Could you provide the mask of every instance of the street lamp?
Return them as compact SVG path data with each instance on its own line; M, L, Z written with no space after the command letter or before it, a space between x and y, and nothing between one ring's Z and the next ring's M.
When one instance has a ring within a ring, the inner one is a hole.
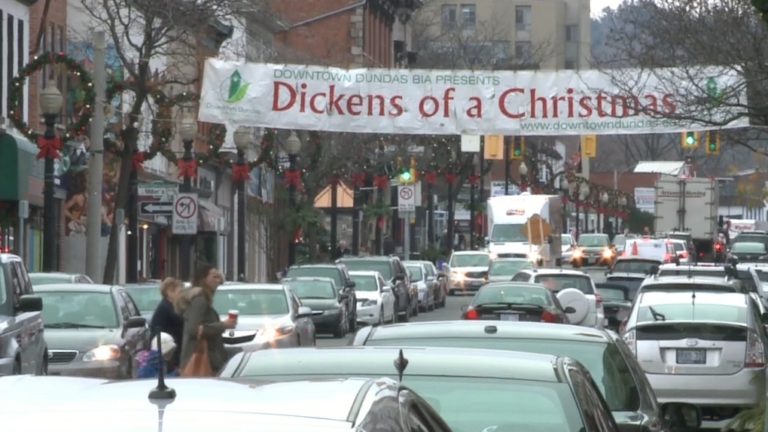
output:
M288 155L289 159L289 171L292 179L288 182L289 201L290 209L295 212L296 210L296 183L293 179L296 174L296 164L297 154L301 151L302 143L295 131L292 131L284 145L284 149ZM288 255L289 266L295 264L296 258L296 250L295 237L292 232L289 244Z
M246 185L248 169L245 157L246 152L253 146L255 140L251 129L246 127L241 126L235 131L233 136L234 142L237 148L237 158L235 170L238 174L234 176L237 183L238 205L237 213L238 223L237 251L238 257L237 261L238 265L237 273L239 281L245 281L246 269L246 207L247 203L246 194Z
M185 193L192 193L192 178L195 174L196 168L193 152L193 146L194 140L197 134L197 123L194 119L186 117L181 123L179 127L179 134L183 143L184 151L182 159L183 163L181 173L183 178L183 182L180 188L180 192ZM180 272L182 280L189 281L191 274L191 259L194 255L192 249L193 235L183 235L181 239L180 262Z
M604 190L600 196L600 199L602 203L602 217L599 212L597 215L598 219L598 221L602 221L601 225L600 230L604 232L606 229L606 218L605 207L607 204L609 200L609 196L607 192L605 191Z
M56 271L56 225L54 193L54 160L57 156L55 152L46 151L44 165L44 229L43 238L44 244L43 269L47 272ZM45 126L44 138L47 144L56 139L55 128L56 117L60 114L63 103L63 97L61 93L55 86L52 79L41 92L40 99L40 106L43 114ZM54 144L54 148L58 149L58 145Z
M583 181L579 188L579 197L580 201L584 201L589 195L591 191L587 183ZM587 230L588 228L588 212L586 208L584 210L584 229Z
M518 168L521 178L521 191L523 191L527 189L527 182L528 168L524 161L522 162L521 162Z

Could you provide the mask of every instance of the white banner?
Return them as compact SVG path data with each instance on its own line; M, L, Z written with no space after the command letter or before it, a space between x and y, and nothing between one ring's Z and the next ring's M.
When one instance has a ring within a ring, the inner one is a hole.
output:
M655 215L656 193L656 189L652 188L636 187L634 190L635 206L638 210L650 213Z
M630 93L619 90L605 73L593 70L571 71L473 71L378 69L359 69L349 70L315 66L239 63L208 59L205 65L199 116L201 121L237 126L241 125L290 129L370 133L469 135L501 134L510 135L569 135L679 132L683 130L702 130L713 127L660 117L687 114L695 109L684 106L706 85L708 89L732 88L742 79L729 69L700 68L702 82L679 82L679 70L639 71L634 75L624 69L620 72L644 84ZM727 108L714 108L708 111L720 119L730 118ZM747 118L740 118L724 126L731 128L748 126ZM746 103L746 95L734 95L740 102ZM669 79L663 79L665 71L669 72Z

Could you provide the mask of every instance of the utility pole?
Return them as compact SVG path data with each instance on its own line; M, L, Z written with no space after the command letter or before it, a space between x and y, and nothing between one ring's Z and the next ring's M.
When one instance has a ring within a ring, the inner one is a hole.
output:
M105 118L104 113L106 86L105 52L106 44L104 31L96 31L93 36L94 54L94 77L95 97L93 111L93 118L90 128L90 156L88 177L87 224L86 274L97 283L100 283L103 277L103 270L101 266L101 225L103 169L104 164L103 157L103 142Z

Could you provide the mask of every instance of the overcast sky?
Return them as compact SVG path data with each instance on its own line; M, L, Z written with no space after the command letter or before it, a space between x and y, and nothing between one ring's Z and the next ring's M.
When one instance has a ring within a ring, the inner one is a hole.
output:
M616 8L621 2L621 0L590 0L590 8L592 17L598 17L603 9L606 7Z

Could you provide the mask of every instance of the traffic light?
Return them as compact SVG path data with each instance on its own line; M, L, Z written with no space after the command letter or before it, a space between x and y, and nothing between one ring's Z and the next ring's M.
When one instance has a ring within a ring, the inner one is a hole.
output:
M406 166L399 164L400 167L398 171L397 179L400 185L411 185L417 183L417 165L416 160L413 156L410 161L410 165Z
M512 146L510 155L510 159L515 160L520 160L524 159L525 151L525 138L522 136L514 136L512 142Z
M596 135L582 135L580 142L581 142L582 156L584 158L595 158L597 150L597 139Z
M707 131L706 146L706 155L718 155L720 151L721 143L720 134L721 133L717 132Z
M682 133L681 140L681 146L685 149L694 149L698 147L699 143L699 132L691 132L687 131Z

